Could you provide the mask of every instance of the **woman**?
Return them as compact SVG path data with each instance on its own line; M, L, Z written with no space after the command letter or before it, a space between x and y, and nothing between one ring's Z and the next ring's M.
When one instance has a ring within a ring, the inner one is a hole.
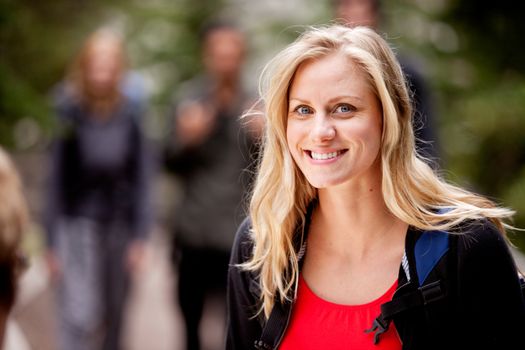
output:
M7 321L11 310L15 303L18 289L18 279L22 272L27 266L27 261L21 251L21 242L23 238L24 232L27 228L29 217L28 208L19 174L8 153L0 146L0 196L1 200L0 207L0 347L5 346L4 339Z
M59 331L60 349L118 349L124 309L129 287L129 273L138 268L150 222L149 185L149 164L145 142L139 123L142 117L136 103L124 94L122 82L126 67L125 53L122 40L112 32L101 30L89 37L75 61L67 79L56 91L55 102L61 128L54 143L52 156L47 226L50 274L58 281Z
M417 156L411 122L412 112L409 96L400 66L388 44L371 29L332 26L308 31L278 55L266 68L263 89L267 126L260 165L251 201L249 218L240 226L233 249L229 274L229 300L228 349L333 349L401 349L516 348L525 324L525 308L515 266L505 241L503 221L514 213L480 196L444 182ZM430 264L432 268L421 275L424 266ZM433 255L434 248L440 248L439 255ZM436 257L433 261L424 258L429 255Z

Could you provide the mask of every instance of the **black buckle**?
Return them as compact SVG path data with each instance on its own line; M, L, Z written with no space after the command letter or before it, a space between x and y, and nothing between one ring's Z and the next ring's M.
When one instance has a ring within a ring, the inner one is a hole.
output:
M379 338L381 334L385 333L388 329L389 325L389 322L380 319L381 316L378 317L374 319L372 327L369 329L365 330L365 334L366 333L374 332L374 345L375 345L379 342ZM386 324L383 323L386 322Z
M433 302L443 298L444 294L442 289L440 280L433 282L426 285L421 286L419 289L421 293L423 304L426 305Z
M272 350L272 347L261 340L258 340L254 342L254 344L255 348L261 350Z

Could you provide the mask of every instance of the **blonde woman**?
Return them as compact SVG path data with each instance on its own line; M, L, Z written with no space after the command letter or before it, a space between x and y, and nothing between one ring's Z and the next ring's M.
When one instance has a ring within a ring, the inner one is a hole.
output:
M507 246L503 220L512 216L513 211L498 207L490 200L445 182L417 155L411 122L412 110L404 76L397 60L387 42L371 29L360 27L352 29L336 25L307 31L275 57L266 68L262 88L267 126L257 178L251 199L249 217L239 228L232 253L229 275L229 315L227 349L394 349L517 348L525 323L525 307L516 268Z
M20 178L15 166L7 152L0 146L0 257L0 348L4 342L4 335L7 319L12 307L15 303L18 286L18 278L23 269L27 266L27 262L21 252L21 242L24 231L27 227L28 223L28 209Z

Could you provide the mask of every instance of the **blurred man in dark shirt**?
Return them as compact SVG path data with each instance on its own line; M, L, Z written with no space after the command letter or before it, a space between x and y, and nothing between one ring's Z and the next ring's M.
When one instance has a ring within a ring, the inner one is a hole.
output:
M199 326L206 297L212 292L217 292L225 302L226 281L230 251L236 230L245 214L242 204L250 177L246 170L251 161L250 152L255 140L251 130L240 117L249 104L250 97L242 85L241 76L245 55L245 37L239 29L227 23L215 23L205 28L202 35L202 56L205 72L182 85L174 102L174 107L169 117L172 127L165 153L166 166L182 181L183 198L175 213L174 242L174 261L179 271L178 296L179 302L186 326L187 349L200 349Z

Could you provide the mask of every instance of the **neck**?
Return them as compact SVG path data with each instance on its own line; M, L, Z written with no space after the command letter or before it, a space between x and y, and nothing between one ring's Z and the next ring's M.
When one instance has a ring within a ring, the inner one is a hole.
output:
M321 240L317 241L335 254L348 255L362 259L371 253L376 253L387 244L404 244L404 235L407 225L390 213L384 201L381 191L380 182L376 184L350 189L333 188L319 190L319 204L313 215L311 232L315 240L316 234Z

